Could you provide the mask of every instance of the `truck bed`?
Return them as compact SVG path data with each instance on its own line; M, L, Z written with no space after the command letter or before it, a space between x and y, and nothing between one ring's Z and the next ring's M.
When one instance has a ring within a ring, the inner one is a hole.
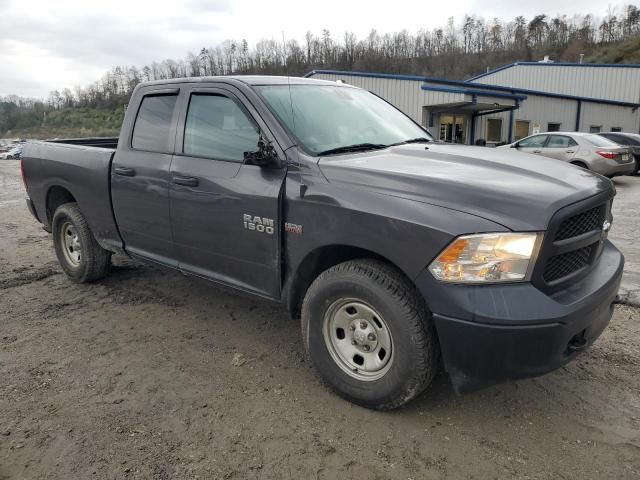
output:
M42 141L29 141L25 146L22 159L23 171L28 182L30 197L39 219L46 229L50 228L52 212L49 206L53 195L60 195L63 188L77 203L89 223L98 243L110 250L118 249L122 244L113 215L110 192L110 184L111 164L118 141L118 138L85 138Z
M43 142L50 143L65 144L82 146L99 147L99 148L116 149L118 144L118 137L89 137L85 138L56 139L47 140Z

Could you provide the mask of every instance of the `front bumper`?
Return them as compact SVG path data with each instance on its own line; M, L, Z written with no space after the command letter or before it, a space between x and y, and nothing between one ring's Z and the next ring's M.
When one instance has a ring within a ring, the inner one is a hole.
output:
M461 393L472 391L495 383L540 375L556 369L570 361L581 351L589 347L608 325L622 275L624 260L623 255L607 240L601 257L588 276L565 290L548 295L528 283L501 285L454 285L438 282L425 270L417 280L417 285L430 305L438 335L445 366L456 392Z

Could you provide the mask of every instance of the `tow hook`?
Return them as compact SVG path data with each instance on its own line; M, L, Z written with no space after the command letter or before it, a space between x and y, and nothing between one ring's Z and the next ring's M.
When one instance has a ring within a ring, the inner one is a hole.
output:
M586 329L580 332L572 337L567 346L567 353L574 352L578 352L585 349L588 343L587 339L585 337Z

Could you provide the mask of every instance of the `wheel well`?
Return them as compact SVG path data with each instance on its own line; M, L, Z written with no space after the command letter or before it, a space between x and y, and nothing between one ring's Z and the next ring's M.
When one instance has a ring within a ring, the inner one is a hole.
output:
M77 202L73 196L66 188L58 186L54 186L48 191L46 201L46 206L47 222L49 226L51 225L54 213L59 206L66 203Z
M578 166L582 168L589 169L588 165L583 161L579 160L575 160L570 162L572 164Z
M364 249L356 247L344 245L332 245L319 248L308 254L300 264L295 272L287 283L287 291L286 304L293 318L299 318L302 304L305 294L312 282L324 271L335 265L349 260L366 259L378 259L395 266L392 262L377 253Z

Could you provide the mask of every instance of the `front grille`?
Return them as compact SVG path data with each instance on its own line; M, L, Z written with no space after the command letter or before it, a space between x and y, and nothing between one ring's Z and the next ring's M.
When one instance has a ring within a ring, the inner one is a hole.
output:
M588 265L593 249L598 244L593 244L586 247L551 257L546 263L543 275L545 282L550 283L567 276L579 270Z
M545 239L538 257L539 261L532 275L532 280L538 287L550 292L563 288L570 282L579 280L597 260L601 251L603 238L602 231L604 221L610 217L610 199L601 194L598 200L592 199L582 202L582 209L577 203L556 213L550 221Z
M563 221L558 230L555 236L555 241L563 240L581 235L594 230L598 230L601 228L603 221L603 212L604 206L600 205L573 216Z

